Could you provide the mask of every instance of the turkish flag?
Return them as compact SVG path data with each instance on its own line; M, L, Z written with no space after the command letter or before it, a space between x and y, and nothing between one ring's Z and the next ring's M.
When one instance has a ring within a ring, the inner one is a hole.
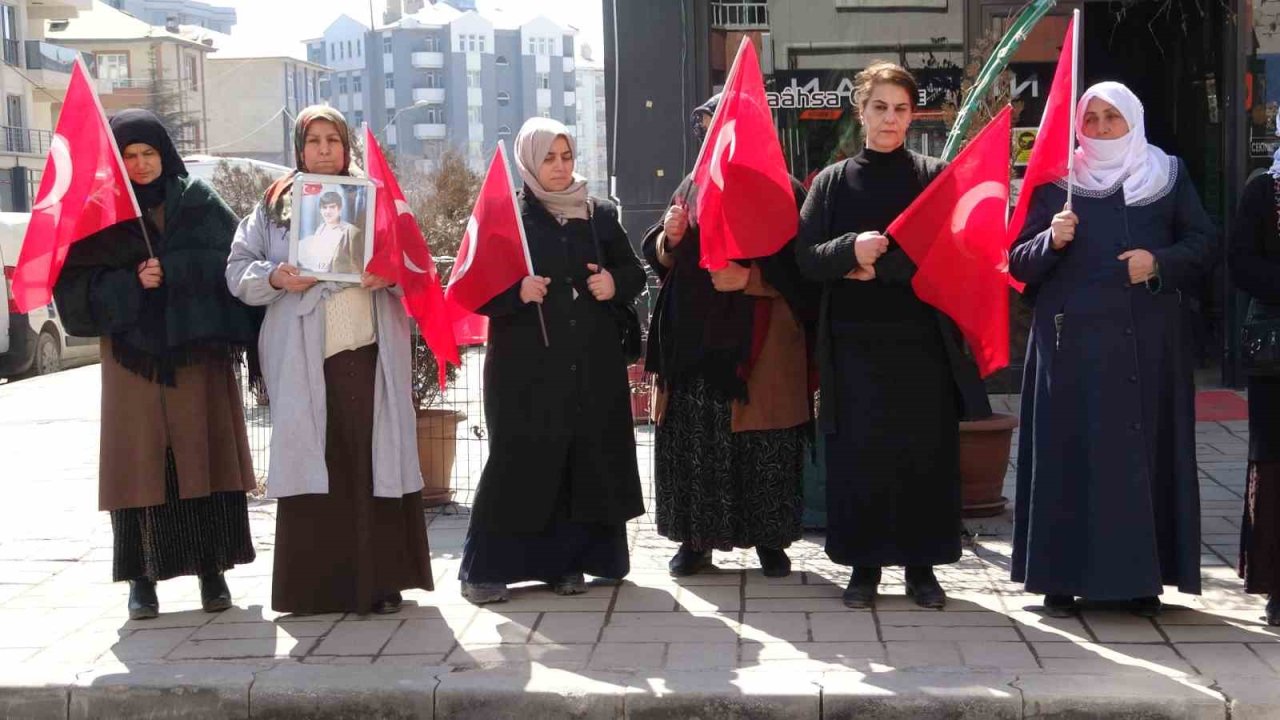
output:
M791 181L773 121L755 48L749 38L744 37L692 174L694 201L691 214L699 229L701 251L700 266L709 270L722 270L731 259L747 259L773 255L795 237L798 227L798 213Z
M140 218L141 213L127 176L122 159L96 93L92 87L81 59L77 58L45 165L41 182L13 277L12 290L17 308L24 313L49 303L54 287L72 244L119 222Z
M425 341L437 360L439 385L442 390L446 387L447 362L459 367L461 361L442 287L428 246L400 187L373 133L366 126L366 149L365 166L368 177L378 188L375 201L375 220L373 255L367 268L369 272L394 281L403 291L402 301L407 312L414 318Z
M918 297L949 316L963 332L984 378L1009 363L1008 288L1008 257L1005 219L1009 198L1011 108L1006 106L886 230L918 267L911 284Z
M1008 246L1012 246L1023 229L1034 190L1041 185L1054 182L1067 176L1073 126L1073 103L1072 74L1074 46L1074 18L1068 24L1051 87L1035 140L1028 161L1016 206L1008 227ZM1010 277L1010 283L1021 292L1024 285Z
M453 307L456 333L463 342L485 342L487 338L487 321L474 316L478 309L529 275L534 275L503 144L499 142L471 214L457 256L445 296Z

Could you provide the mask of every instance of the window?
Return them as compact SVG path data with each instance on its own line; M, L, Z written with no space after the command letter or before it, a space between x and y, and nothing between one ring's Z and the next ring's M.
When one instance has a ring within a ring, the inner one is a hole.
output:
M550 113L550 109L544 109L540 112L540 116L545 118L549 118L551 117Z
M394 75L391 73L386 73L384 76L384 88L389 89L394 89Z
M109 79L127 79L129 75L129 55L125 53L113 53L109 54L95 54L99 71L99 77Z
M504 56L498 55L495 61L496 65L501 66L508 66L510 61Z
M534 38L528 38L528 50L527 54L531 55L535 55L535 49L536 47Z
M361 126L363 123L363 111L355 110L352 115L355 127Z
M395 119L397 112L396 108L386 108L387 118L387 122L388 124L392 123Z
M478 71L467 71L467 87L472 88L477 88L481 87L480 72Z
M536 73L536 87L540 89L550 89L549 73Z
M444 87L442 75L436 71L430 71L425 74L425 88L439 88Z
M16 8L11 5L0 5L0 21L2 21L2 27L4 43L3 52L3 59L6 64L16 66L20 65L19 53L21 44L17 22Z
M479 38L479 52L483 53L486 52L486 36L482 35Z
M428 105L425 116L427 124L444 124L444 111L443 106L437 105Z
M336 53L334 44L329 44L329 57L330 61L335 60L335 53Z
M460 35L458 38L458 52L466 52L466 40L465 36Z
M424 50L427 52L438 52L440 49L438 37L434 36L428 36L425 40L425 45Z
M356 43L357 57L363 57L362 46L362 39L357 38Z
M344 74L340 74L337 76L338 84L338 94L344 94L348 93L348 77Z
M318 85L318 89L319 95L323 98L327 98L331 95L330 84L330 80L328 75L323 75L319 78Z
M500 137L506 137L511 135L511 130L509 126L503 126L498 127L497 134Z
M392 38L389 36L384 36L382 40L383 52L385 54L392 54Z
M346 50L346 58L353 58L354 54L352 49L353 45L351 40L347 40L345 44Z
M355 93L362 93L362 75L359 73L354 73L351 78L352 82L352 91Z
M499 105L504 107L508 105L510 101L510 94L504 91L497 94L497 101Z
M477 52L477 35L470 35L468 38L468 50L471 52Z
M479 106L470 106L468 109L468 122L471 124L483 124L483 109Z

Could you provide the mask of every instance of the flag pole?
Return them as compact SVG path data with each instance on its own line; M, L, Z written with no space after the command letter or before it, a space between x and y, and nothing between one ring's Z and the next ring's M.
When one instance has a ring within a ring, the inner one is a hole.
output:
M529 275L534 276L535 274L523 221L516 197L513 178L511 174L505 149L504 141L498 140L497 149L508 181L509 193L521 239L521 243ZM549 347L549 341L542 304L536 302L542 336L544 341L544 347Z
M107 118L96 89L89 80L91 78L81 56L77 54L75 61L76 66L82 74L90 90L91 95L103 121L104 126L108 127L107 137L114 151L114 157L122 174L127 180L128 172L123 160L123 156L114 136L110 130ZM155 254L143 216L135 194L132 187L132 182L129 182L126 188L137 217L143 236L149 258L155 258Z
M1079 9L1073 10L1072 31L1071 106L1072 123L1068 133L1067 180L1067 192L1066 209L1070 210L1072 204L1074 187L1075 139L1076 107L1078 100L1078 71L1081 13Z

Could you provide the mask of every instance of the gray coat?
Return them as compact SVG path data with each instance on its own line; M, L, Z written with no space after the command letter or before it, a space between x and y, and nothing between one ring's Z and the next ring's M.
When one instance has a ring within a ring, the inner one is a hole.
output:
M324 370L325 299L343 287L334 283L319 283L303 293L289 293L270 286L269 275L279 264L288 262L288 229L268 221L260 203L240 224L231 247L225 276L231 293L249 305L268 307L258 342L262 369L270 395L273 424L268 473L268 494L275 498L329 492L325 447L327 416ZM375 497L396 498L422 489L416 438L416 422L411 396L409 321L395 291L373 292L378 344L378 363L374 386L373 473Z

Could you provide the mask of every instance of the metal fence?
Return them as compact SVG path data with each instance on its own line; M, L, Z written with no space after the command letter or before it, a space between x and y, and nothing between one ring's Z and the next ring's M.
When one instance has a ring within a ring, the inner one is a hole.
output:
M453 431L455 456L449 473L454 505L445 509L468 508L472 504L488 452L488 433L484 409L483 370L485 347L463 348L461 366L442 397L430 407L459 412L465 417ZM650 415L653 381L637 364L629 369L638 460L646 508L653 509L653 460L654 428ZM268 394L248 387L241 370L240 378L251 453L260 488L266 484L272 424ZM646 317L654 294L646 291L637 308ZM422 353L429 352L421 342L413 342L414 364L422 361ZM429 467L439 465L435 458L423 457L424 475L429 473ZM650 514L642 519L648 522L653 520Z

